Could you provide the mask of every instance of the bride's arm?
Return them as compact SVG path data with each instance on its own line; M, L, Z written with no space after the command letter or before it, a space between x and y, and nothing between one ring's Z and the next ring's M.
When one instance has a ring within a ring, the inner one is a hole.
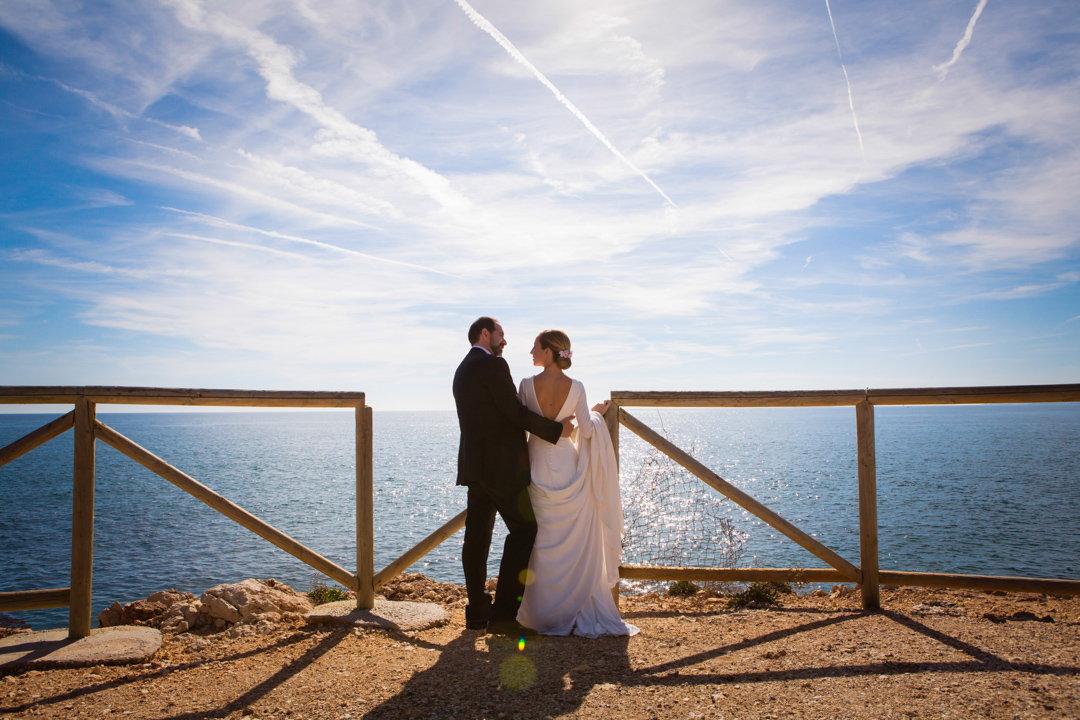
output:
M526 381L524 377L519 383L518 394L518 398L522 405L529 407L526 399L526 389L525 385ZM526 440L527 442L532 435L526 429Z
M592 436L593 430L593 424L591 414L588 406L586 394L583 384L578 383L582 387L576 399L575 408L575 414L578 426L580 436L588 438Z

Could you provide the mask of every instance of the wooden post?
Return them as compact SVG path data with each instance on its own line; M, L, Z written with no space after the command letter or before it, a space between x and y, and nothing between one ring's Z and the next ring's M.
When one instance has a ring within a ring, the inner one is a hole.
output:
M614 450L616 461L616 471L618 472L620 465L619 438L619 427L620 429L619 417L620 409L618 405L613 403L604 416L611 439ZM617 608L620 606L620 597L621 585L617 582L611 591Z
M356 408L356 472L357 572L358 588L356 596L356 608L361 609L370 609L374 607L375 596L374 585L373 472L373 425L371 408L365 405Z
M615 454L617 469L619 466L620 457L619 444L619 430L620 426L619 417L620 409L617 404L613 404L608 410L604 417L611 439Z
M862 607L866 609L878 609L880 605L877 515L875 438L873 405L864 400L856 405L860 538L860 561L862 573L861 594Z
M73 501L69 616L69 638L75 639L87 637L91 634L94 507L95 496L95 442L94 427L96 411L95 404L84 397L75 399Z

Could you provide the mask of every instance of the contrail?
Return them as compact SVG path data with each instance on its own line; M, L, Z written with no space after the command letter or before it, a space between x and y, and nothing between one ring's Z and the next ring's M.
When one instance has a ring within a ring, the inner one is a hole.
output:
M94 105L104 110L116 118L139 120L159 125L202 142L203 140L197 128L173 125L153 118L145 117L128 111L102 100L88 91L73 87L53 78L34 75L24 75L30 78L53 83L66 91L77 95Z
M219 218L199 213L161 205L161 209L196 217L209 224L216 227L249 231L282 240L309 245L331 251L366 259L434 273L462 280L460 276L425 266L368 254L328 243L301 237L283 234L278 232L235 223ZM177 233L168 233L174 235Z
M866 161L866 156L855 110L850 82L839 44L836 30L828 0L825 0L825 2L833 33L847 88L849 100L849 104L852 114L855 128L858 138L860 149L864 162Z
M672 207L678 207L665 192L616 148L587 117L542 74L494 25L480 14L465 0L455 0L472 21L481 29L491 36L516 60L530 71L543 85L547 87L564 106L618 158L653 187Z
M987 0L980 0L973 15L970 19L963 36L954 48L953 54L950 60L944 63L932 67L932 71L939 73L939 83L944 80L947 75L949 70L959 59L962 53L970 43L972 38L974 28L976 23L987 3Z

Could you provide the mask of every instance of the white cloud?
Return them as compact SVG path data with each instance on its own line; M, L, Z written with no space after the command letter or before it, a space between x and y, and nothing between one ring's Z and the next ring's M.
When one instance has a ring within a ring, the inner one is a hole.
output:
M0 299L31 335L38 308L139 337L145 357L161 361L160 338L190 350L168 372L237 373L254 357L267 383L312 376L354 387L372 382L407 393L438 392L461 347L461 328L482 311L505 316L517 339L549 324L573 329L583 372L641 387L641 374L682 386L697 382L800 386L799 374L822 381L875 371L910 378L917 370L891 360L923 339L987 322L962 307L1023 301L1036 305L1076 296L1079 166L1075 48L1047 39L1072 17L1058 4L1040 14L997 3L979 18L977 41L960 48L956 34L972 8L872 3L834 7L837 38L821 5L688 1L676 12L658 5L554 0L523 6L478 0L474 5L530 65L491 42L453 3L322 0L193 2L130 6L122 17L105 5L15 0L0 5L0 23L47 62L2 74L13 130L48 140L71 183L51 183L47 200L13 202L1 218L10 265L0 271ZM628 160L624 163L540 84L531 66ZM369 343L405 336L392 359L372 356ZM961 49L947 84L926 69ZM632 172L637 167L680 204L677 213ZM837 64L837 40L850 78L850 97ZM852 131L854 98L866 160ZM972 337L965 354L982 352L982 337ZM997 316L985 332L1003 336Z

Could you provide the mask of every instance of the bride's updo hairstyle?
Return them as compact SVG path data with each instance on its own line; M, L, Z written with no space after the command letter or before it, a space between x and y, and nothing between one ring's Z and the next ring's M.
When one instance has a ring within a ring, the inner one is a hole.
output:
M572 364L571 358L572 354L570 341L567 335L563 331L551 329L540 333L538 337L541 347L552 351L554 363L561 369L565 370L570 368Z

